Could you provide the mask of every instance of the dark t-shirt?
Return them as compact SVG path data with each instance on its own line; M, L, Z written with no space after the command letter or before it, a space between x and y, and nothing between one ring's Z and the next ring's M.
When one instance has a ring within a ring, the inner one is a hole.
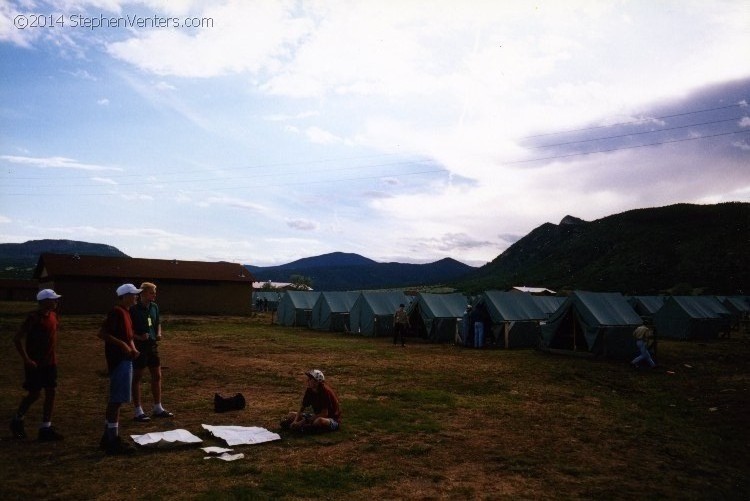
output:
M302 407L304 408L311 406L316 415L321 413L323 409L328 409L328 417L338 422L341 422L341 412L337 396L331 388L324 384L319 386L318 393L308 388L303 396Z
M140 302L130 308L130 313L133 325L134 333L139 334L148 333L150 340L155 341L160 321L159 314L159 309L157 303L151 302L147 305Z
M119 306L115 306L108 314L102 326L103 331L129 344L133 339L133 331L131 318L129 312L125 309ZM130 360L129 355L122 350L120 346L105 341L105 356L110 374L123 360Z
M37 363L37 366L56 366L56 351L58 320L55 312L51 311L46 314L37 311L29 313L20 329L25 335L26 351L28 356Z

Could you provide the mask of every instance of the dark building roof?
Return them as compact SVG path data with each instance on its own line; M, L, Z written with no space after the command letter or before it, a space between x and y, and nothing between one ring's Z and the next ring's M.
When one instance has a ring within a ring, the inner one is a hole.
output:
M246 282L251 286L254 279L251 273L243 266L237 263L188 261L133 258L43 253L40 257L33 276L38 279L72 277L107 278L120 278L124 280L130 280L140 277L150 277L161 280L179 280L225 282Z

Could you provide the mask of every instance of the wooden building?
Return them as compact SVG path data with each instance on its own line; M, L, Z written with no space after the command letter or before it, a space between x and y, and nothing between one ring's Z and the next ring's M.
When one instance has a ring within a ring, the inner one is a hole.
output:
M39 290L36 280L10 279L0 279L0 300L7 301L36 301L36 295Z
M39 281L39 288L52 288L62 296L60 307L62 313L73 314L106 313L116 302L116 288L124 283L133 283L137 288L144 280L157 284L157 302L162 313L185 314L241 315L250 313L253 276L244 266L235 263L221 262L207 262L75 255L44 253L40 257L33 276Z

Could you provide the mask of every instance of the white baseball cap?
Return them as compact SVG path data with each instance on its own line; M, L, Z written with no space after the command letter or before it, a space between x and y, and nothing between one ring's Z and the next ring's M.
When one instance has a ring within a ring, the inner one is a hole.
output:
M322 371L315 369L312 370L310 370L305 373L308 377L312 378L318 382L322 382L326 379Z
M51 289L44 289L40 291L39 291L36 297L38 301L41 301L47 299L59 299L61 296L55 293L55 291Z
M116 292L118 297L120 297L129 294L138 294L142 292L142 289L137 289L134 285L130 283L126 283L117 288Z

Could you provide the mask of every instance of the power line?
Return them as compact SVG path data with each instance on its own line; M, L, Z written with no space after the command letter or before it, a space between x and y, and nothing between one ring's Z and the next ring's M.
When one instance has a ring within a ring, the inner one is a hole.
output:
M536 146L528 147L530 149L538 149L558 146L562 146L590 142L607 140L646 134L650 134L699 126L710 125L738 120L742 119L744 117L736 117L734 118L726 119L679 126L655 130L635 132L612 136L608 136L597 138L572 141L560 143Z
M589 127L585 128L565 130L533 135L524 136L518 139L527 139L552 135L587 131L620 126L625 125L640 124L644 123L644 119L638 119L640 120L635 120L607 125ZM737 107L743 107L744 99L743 101L730 105L707 109L691 111L682 113L649 118L648 120L660 120L701 113L726 109Z
M549 160L594 154L599 153L603 153L654 146L682 142L697 140L742 133L750 133L750 129L730 132L721 133L705 136L693 137L677 139L639 145L628 146L615 148L598 150L587 152L579 152L575 153L530 159L505 162L503 163L510 164L527 163L545 160Z

